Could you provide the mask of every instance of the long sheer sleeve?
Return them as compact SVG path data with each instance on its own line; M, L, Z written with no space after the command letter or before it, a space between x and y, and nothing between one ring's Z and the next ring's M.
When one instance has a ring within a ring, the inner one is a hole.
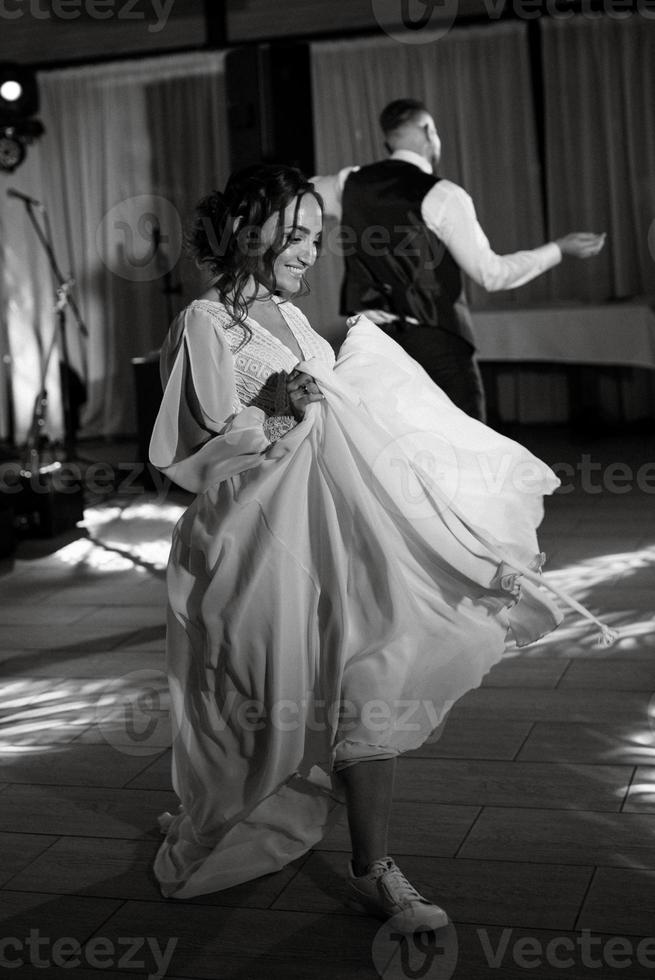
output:
M161 368L164 393L150 442L150 461L176 484L197 493L259 463L270 442L264 431L265 412L256 406L242 408L237 394L232 352L220 325L201 308L192 304L174 322L162 349Z

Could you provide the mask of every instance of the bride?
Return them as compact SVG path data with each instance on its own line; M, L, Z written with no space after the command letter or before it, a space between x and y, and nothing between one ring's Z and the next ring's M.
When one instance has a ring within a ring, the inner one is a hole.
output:
M347 873L347 902L408 932L437 929L449 922L445 911L416 891L388 854L387 831L397 756L425 741L441 724L451 706L501 658L508 638L526 644L555 628L562 616L540 586L536 528L542 519L542 498L559 484L553 473L527 451L460 412L405 352L365 317L354 318L338 358L289 299L301 290L320 249L322 204L312 185L294 168L259 164L231 176L224 193L214 193L198 205L192 237L196 258L212 274L213 286L174 320L162 352L163 400L151 440L151 461L176 483L198 494L174 530L168 573L167 658L173 713L173 784L181 802L178 814L161 818L166 835L154 867L164 895L182 899L226 888L279 869L318 843L342 803L346 806L353 854Z

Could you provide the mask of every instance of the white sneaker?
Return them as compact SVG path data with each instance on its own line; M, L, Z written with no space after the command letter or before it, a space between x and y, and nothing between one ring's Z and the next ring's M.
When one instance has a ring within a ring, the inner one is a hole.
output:
M411 884L389 856L374 862L370 865L367 874L355 877L350 861L347 900L348 906L368 913L384 920L394 917L394 925L402 932L412 933L433 931L445 927L449 921L446 912L423 897Z

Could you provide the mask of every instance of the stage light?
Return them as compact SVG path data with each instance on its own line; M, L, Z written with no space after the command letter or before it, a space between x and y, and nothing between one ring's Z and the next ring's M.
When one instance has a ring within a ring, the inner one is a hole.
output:
M0 99L7 102L16 102L23 95L23 88L21 84L14 80L8 80L0 85Z
M13 172L24 160L26 153L25 144L15 133L10 126L5 129L0 128L0 170L9 173Z
M37 114L39 107L39 96L36 76L33 70L12 62L0 62L0 116L8 116L14 118L28 118Z
M42 134L44 130L42 123L34 117L39 109L38 85L35 73L30 69L11 62L0 62L0 171L11 173L24 161L27 150L27 146Z

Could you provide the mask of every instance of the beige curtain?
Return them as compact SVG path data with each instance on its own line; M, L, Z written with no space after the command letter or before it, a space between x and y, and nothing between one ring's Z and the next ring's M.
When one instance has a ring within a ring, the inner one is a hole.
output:
M526 23L517 23L453 30L443 36L425 35L425 43L410 45L384 38L312 44L312 75L317 173L333 173L347 165L368 163L385 155L378 124L379 111L392 99L407 96L423 99L433 114L443 142L441 174L463 185L474 199L480 220L497 252L503 253L541 244L545 238ZM329 336L338 337L343 329L337 310L343 262L330 250L331 233L328 227L326 253L320 258L320 274L313 277L312 296L304 301L304 309ZM533 302L543 295L539 281L513 292L492 296L473 286L470 290L472 302L486 306Z
M608 245L598 260L584 263L567 262L555 278L550 276L551 296L602 301L653 292L655 273L655 23L635 14L621 19L605 17L579 17L568 20L541 19L545 104L548 217L551 235L556 236L574 227L608 232Z
M545 105L546 165L549 231L554 237L572 228L608 231L607 246L598 258L588 262L568 261L545 278L548 295L557 300L604 302L654 294L655 272L655 45L655 23L635 14L622 17L577 17L566 20L541 19ZM584 385L595 385L597 398L607 419L617 422L655 418L655 372L625 367L608 379L588 370L584 376ZM621 303L616 306L617 329L621 329Z
M55 249L64 273L75 277L74 294L90 335L84 343L71 313L66 322L72 365L81 375L88 364L88 399L83 411L81 436L131 433L136 427L131 358L159 347L166 330L169 314L185 302L194 284L187 284L187 294L163 295L164 273L170 272L173 282L189 278L190 265L181 260L182 231L192 204L212 187L224 185L228 172L227 134L222 53L211 52L42 73L39 78L45 136L30 148L26 162L3 182L45 202L52 225ZM3 255L1 300L11 353L11 376L16 414L16 439L21 442L28 426L42 359L39 349L47 349L53 342L53 284L45 259L21 204L1 194L0 223ZM56 336L47 379L51 408L49 424L53 437L61 433L58 369L60 346ZM153 256L153 234L158 224L162 243L159 262Z

